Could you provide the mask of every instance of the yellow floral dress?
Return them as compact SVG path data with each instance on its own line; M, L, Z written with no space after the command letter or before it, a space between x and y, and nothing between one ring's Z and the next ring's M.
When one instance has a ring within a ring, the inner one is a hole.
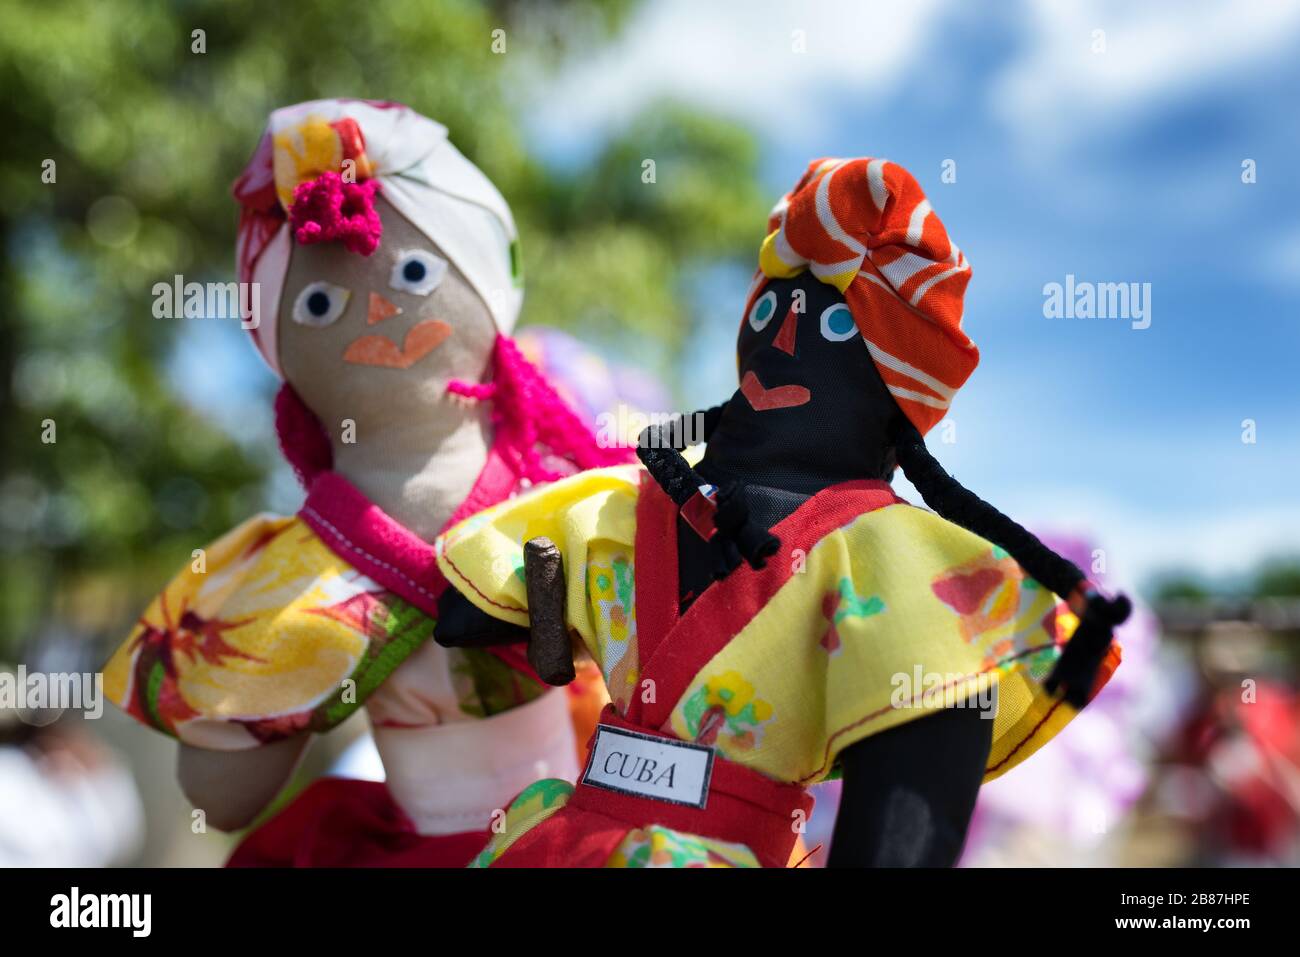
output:
M648 535L639 500L662 492L634 465L586 472L492 507L449 530L435 545L442 574L477 606L501 619L527 625L527 600L521 572L523 542L543 534L559 545L567 572L567 624L604 673L615 710L659 734L712 746L717 756L779 782L807 786L831 775L840 751L867 736L976 696L997 701L986 781L1024 760L1065 725L1076 712L1040 687L1077 622L1068 609L999 548L927 511L901 502L881 483L866 491L825 490L775 529L784 546L762 574L744 567L703 593L672 628L689 632L679 646L709 648L672 687L685 689L663 701L638 646L653 615L659 632L665 605L676 606L674 524L664 524ZM720 845L709 836L651 827L629 829L607 866L753 865L745 847ZM507 812L505 828L476 860L479 867L499 862L516 841L563 808L574 790L562 782L540 782L522 793ZM649 601L642 584L651 577L675 579ZM855 495L876 495L861 512L844 504ZM1116 648L1104 669L1107 677L1119 661Z
M135 718L186 743L214 750L242 750L305 731L327 731L353 713L432 633L435 620L338 556L302 518L259 515L246 521L195 555L146 609L134 629L104 668L105 693ZM452 679L461 685L461 710L469 717L484 717L532 699L544 691L540 685L481 653L457 652Z

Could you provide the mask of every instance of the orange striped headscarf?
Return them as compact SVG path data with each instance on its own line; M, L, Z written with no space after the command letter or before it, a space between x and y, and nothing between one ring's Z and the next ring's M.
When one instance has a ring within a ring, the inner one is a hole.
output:
M923 434L943 418L957 389L966 381L978 363L978 349L961 328L964 293L971 274L970 265L949 236L914 177L898 165L883 159L862 158L847 160L823 159L812 162L798 184L774 207L760 252L758 272L745 315L767 278L790 278L808 269L821 281L835 286L845 298L875 364L900 408Z

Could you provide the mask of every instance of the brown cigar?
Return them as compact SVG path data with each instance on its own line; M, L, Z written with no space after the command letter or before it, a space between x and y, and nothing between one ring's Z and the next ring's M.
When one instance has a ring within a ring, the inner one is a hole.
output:
M560 551L548 537L537 537L524 544L525 580L530 618L530 635L527 654L529 663L543 681L551 685L566 685L574 680L575 672L572 650L565 621L565 579Z

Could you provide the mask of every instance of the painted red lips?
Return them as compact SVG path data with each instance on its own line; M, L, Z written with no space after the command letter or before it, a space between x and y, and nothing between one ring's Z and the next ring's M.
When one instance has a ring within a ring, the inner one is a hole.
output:
M810 401L811 395L810 390L805 387L797 385L785 385L768 388L763 386L753 370L746 372L741 382L740 389L754 410L762 411L800 406Z

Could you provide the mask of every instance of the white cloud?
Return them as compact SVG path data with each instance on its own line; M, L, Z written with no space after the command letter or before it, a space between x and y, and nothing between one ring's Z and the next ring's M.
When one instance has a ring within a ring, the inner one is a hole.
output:
M1034 146L1064 146L1099 123L1134 120L1163 103L1192 91L1205 90L1247 71L1257 71L1293 51L1300 33L1300 2L1289 0L1244 4L1220 0L1163 0L1138 4L1119 0L1095 3L1037 0L1026 4L1027 39L1023 52L1002 70L988 89L990 108L1023 139ZM1105 52L1093 52L1094 30L1104 30Z
M765 0L742 4L662 0L639 7L617 40L589 57L577 56L560 75L540 84L531 111L537 136L552 143L587 142L657 97L673 96L736 116L779 142L821 136L847 102L885 103L906 83L957 87L963 96L983 97L988 109L1029 148L1063 148L1093 130L1134 122L1181 95L1208 89L1247 73L1265 71L1300 43L1300 0L1282 0L1245 4L1222 0L1175 0L1079 2L1072 0L1027 0L995 17L984 17L977 35L966 18L954 43L988 39L1011 23L1020 31L1019 48L987 77L952 74L941 47L929 50L966 11L951 0L880 3L822 0L802 4ZM1093 53L1094 30L1105 31L1105 52ZM794 53L795 31L802 31L807 52Z
M950 0L918 0L903 4L871 4L829 0L800 4L755 0L742 4L702 3L697 0L666 0L639 8L615 44L591 57L576 57L574 65L544 89L544 97L532 110L540 134L585 140L662 95L678 97L744 119L766 133L782 139L807 134L833 119L833 107L845 94L885 99L903 80ZM802 31L806 52L795 52L796 31Z

